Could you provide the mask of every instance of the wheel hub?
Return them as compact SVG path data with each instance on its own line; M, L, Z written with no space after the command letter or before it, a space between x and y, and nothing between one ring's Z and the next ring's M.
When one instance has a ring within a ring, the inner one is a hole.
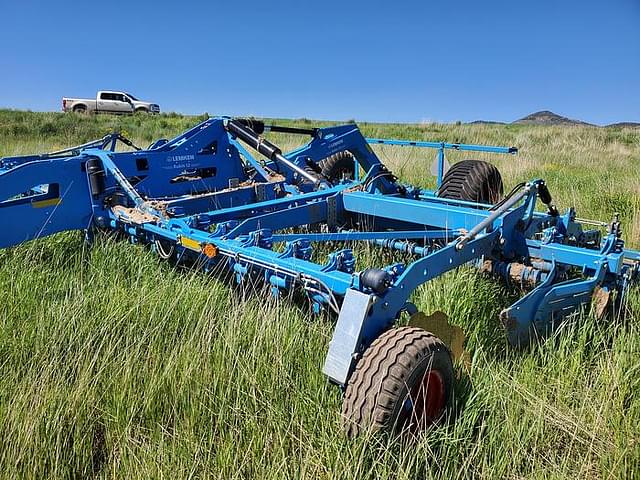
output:
M440 372L436 370L430 370L423 375L422 379L414 384L404 405L404 420L411 430L419 430L437 421L443 412L445 405L445 387L443 378Z

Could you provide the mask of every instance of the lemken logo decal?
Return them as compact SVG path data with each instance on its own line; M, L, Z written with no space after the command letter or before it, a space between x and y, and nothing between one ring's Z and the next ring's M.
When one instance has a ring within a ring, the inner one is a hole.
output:
M344 142L343 138L338 140L332 143L328 146L328 150L331 152L333 152L339 148Z
M177 155L173 156L168 156L167 159L168 162L178 162L194 160L195 159L195 155Z

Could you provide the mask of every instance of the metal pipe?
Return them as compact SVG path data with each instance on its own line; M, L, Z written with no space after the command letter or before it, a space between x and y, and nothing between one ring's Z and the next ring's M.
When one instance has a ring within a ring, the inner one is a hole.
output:
M426 247L421 247L412 243L395 240L390 240L375 239L368 241L373 244L384 248L388 248L396 250L407 253L423 256L430 254L430 249Z
M444 144L438 149L437 172L437 185L438 189L441 187L443 179L444 174L445 158L444 148Z
M510 285L514 285L524 289L531 289L536 287L541 283L545 281L549 272L538 269L535 265L527 265L517 262L503 262L498 260L486 259L482 257L475 260L473 264L483 272L502 278Z
M491 146L441 142L412 141L408 140L385 139L377 138L366 138L365 140L370 144L379 144L401 146L408 146L425 148L448 149L463 151L475 151L493 153L501 153L514 155L518 153L518 149L514 147Z
M462 250L467 242L474 239L477 235L489 226L499 217L528 194L532 188L532 184L527 184L519 193L511 197L503 204L495 210L486 218L479 223L466 234L461 237L456 246L456 250Z
M286 158L278 147L272 143L258 135L255 131L239 121L235 120L228 120L225 127L227 130L256 150L270 160L275 161L284 165L288 168L294 171L314 184L316 187L320 185L321 179L303 169Z
M134 203L138 207L142 207L144 203L144 200L121 172L109 156L109 155L103 152L94 152L88 151L88 155L95 155L101 159L104 168L106 168L120 186Z
M598 221L588 219L576 218L575 217L575 222L586 225L598 226L599 227L608 227L610 223L606 222Z
M325 233L276 234L272 236L273 243L302 239L319 242L332 241L388 240L404 240L408 239L429 240L447 240L457 238L462 232L458 229L451 229L453 230L395 231L369 232L351 231L346 230L337 232Z
M317 136L318 128L311 128L307 129L303 128L282 126L276 125L264 125L264 132L269 132L297 134L308 135L315 138Z
M83 144L51 152L47 153L42 156L54 156L76 151L88 148L101 146L104 142L108 135L100 139L94 140Z

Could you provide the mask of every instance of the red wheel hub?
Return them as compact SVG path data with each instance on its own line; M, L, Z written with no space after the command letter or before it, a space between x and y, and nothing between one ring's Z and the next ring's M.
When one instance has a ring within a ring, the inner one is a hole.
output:
M423 375L423 378L412 387L404 409L403 415L405 423L413 430L418 430L437 421L445 408L445 386L443 378L440 372L436 370L430 370Z

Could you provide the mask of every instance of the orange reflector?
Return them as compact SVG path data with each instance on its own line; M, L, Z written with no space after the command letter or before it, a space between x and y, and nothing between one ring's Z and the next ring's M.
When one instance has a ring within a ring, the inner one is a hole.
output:
M216 246L211 244L204 244L202 247L202 253L209 258L212 258L218 254L218 250Z

